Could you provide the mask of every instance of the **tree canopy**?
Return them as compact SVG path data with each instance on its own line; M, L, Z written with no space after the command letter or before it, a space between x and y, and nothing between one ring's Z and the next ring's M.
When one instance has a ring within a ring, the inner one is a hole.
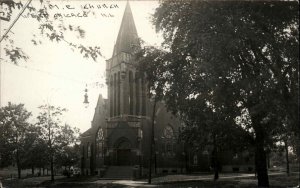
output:
M169 109L175 113L179 114L191 124L197 125L203 131L213 132L217 126L209 126L207 120L213 121L212 125L219 124L226 132L226 127L233 127L239 129L234 136L246 135L248 142L255 148L256 168L258 175L258 186L269 186L266 165L266 149L274 144L277 135L282 133L281 129L282 125L279 120L283 117L290 119L289 125L299 134L299 129L297 125L298 93L298 81L299 71L298 67L299 47L298 2L231 2L219 1L215 2L197 1L162 1L153 16L153 22L157 30L163 33L164 40L163 48L145 47L137 56L140 63L139 69L147 73L150 89L162 95ZM242 117L243 123L236 120ZM217 129L218 134L223 130Z
M55 156L60 157L60 153L69 152L69 146L76 144L78 138L78 134L79 130L75 128L73 128L67 124L62 124L62 115L66 110L65 108L57 107L48 104L46 105L42 105L38 108L41 110L37 118L38 120L37 125L41 128L42 132L41 137L47 145L47 149L46 150L49 155L48 160L50 164L51 172L51 180L54 181L54 165L55 161L54 160Z
M1 131L0 148L1 154L0 156L5 164L0 164L5 166L14 162L17 164L18 172L18 178L21 178L21 172L22 166L24 162L24 156L26 156L26 147L32 143L31 127L27 121L32 114L25 109L23 104L16 105L9 102L8 106L4 107L0 109L0 133Z
M67 124L63 124L61 116L65 109L48 105L43 105L40 107L41 111L37 119L37 124L31 124L29 119L32 113L27 111L23 104L16 104L8 103L8 105L0 108L0 167L6 167L16 163L18 171L18 178L21 178L21 169L31 168L34 175L34 168L44 168L50 165L52 170L52 176L53 174L53 168L54 162L58 167L75 165L79 159L79 149L78 142L79 130ZM55 157L57 161L53 161Z

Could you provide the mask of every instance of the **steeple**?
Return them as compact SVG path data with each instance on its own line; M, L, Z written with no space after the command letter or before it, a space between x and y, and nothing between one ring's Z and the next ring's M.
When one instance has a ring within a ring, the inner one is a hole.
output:
M138 47L140 46L138 38L138 36L134 21L129 2L127 1L126 7L124 12L121 25L119 31L116 43L114 47L113 56L114 56L120 53L120 52L131 53L133 52L134 48Z
M125 120L128 116L137 116L144 115L146 111L142 109L146 109L146 88L143 79L139 77L136 71L135 61L133 56L135 51L140 48L140 44L131 9L128 0L126 6L123 16L121 24L115 45L112 57L106 61L106 68L107 72L106 76L108 86L109 106L110 118L121 120L123 121L125 117Z

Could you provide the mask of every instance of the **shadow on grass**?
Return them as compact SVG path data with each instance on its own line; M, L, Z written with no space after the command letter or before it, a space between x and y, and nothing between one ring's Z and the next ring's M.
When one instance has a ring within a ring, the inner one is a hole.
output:
M256 188L257 186L257 181L256 177L237 177L239 178L227 179L221 179L217 181L207 180L184 181L178 182L167 182L160 184L162 187L173 188L183 188L187 187L194 188ZM270 188L294 188L299 184L298 179L299 175L295 174L289 175L291 176L283 175L269 176Z
M16 180L8 182L3 182L6 187L13 188L15 187L20 188L24 187L57 188L61 187L64 188L110 188L136 187L146 187L150 185L136 185L130 186L121 184L117 184L113 182L105 183L99 183L99 181L95 182L99 178L95 176L81 176L77 177L65 178L59 179L54 182L49 181L45 181L39 185L35 184L29 184L35 182L24 182L21 180ZM205 180L191 181L171 182L167 182L160 184L156 185L152 185L152 187L180 188L253 188L257 187L257 179L254 177L242 177L244 178L221 179L217 181ZM280 175L274 175L269 177L270 183L270 188L287 188L296 187L298 184L298 174L294 174L287 176L282 174Z

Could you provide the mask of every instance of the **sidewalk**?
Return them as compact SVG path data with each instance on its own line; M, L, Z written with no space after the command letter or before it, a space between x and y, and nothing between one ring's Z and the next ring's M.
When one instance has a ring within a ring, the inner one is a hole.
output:
M65 176L55 176L56 180L61 179L61 181L57 181L50 187L84 187L88 188L97 187L104 187L108 188L113 187L159 187L192 187L200 185L205 185L201 187L211 187L211 184L214 184L213 178L213 174L195 174L191 175L185 174L174 174L158 177L152 178L152 184L148 184L148 179L143 179L135 181L131 180L99 180L79 181L68 181L68 179L62 179ZM257 181L254 174L238 173L221 173L217 182L217 184L224 183L232 185L240 185L240 187L256 187ZM292 181L287 183L286 176L285 172L270 172L269 177L272 185L284 185L284 181L287 188L288 187L297 185L297 178ZM49 182L50 176L44 177L37 177L29 178L21 180L20 185L42 186L43 187L48 185L48 183L44 184L42 183ZM298 173L293 173L293 177L298 177ZM14 187L19 187L17 186L11 186Z
M186 174L178 175L174 174L176 175L168 175L160 177L154 178L152 180L153 183L158 184L168 183L181 182L189 181L208 180L213 180L214 176L213 174L207 175L203 175L199 174L195 175L190 175ZM219 180L227 179L244 178L255 177L255 174L243 173L220 173L219 176ZM273 173L269 173L269 176L284 174L281 172L271 172Z
M214 175L213 174L207 175L199 174L195 175L179 174L175 174L173 175L169 175L158 177L156 177L152 178L152 183L150 186L148 183L148 179L144 179L136 181L130 180L98 180L92 183L99 184L116 184L135 187L157 187L157 185L170 184L186 182L199 181L208 181L213 180ZM218 181L234 179L241 178L249 178L253 177L254 179L255 175L254 174L244 173L224 173L219 174L219 179ZM282 175L285 173L279 172L272 172L274 173L269 173L269 177L277 175ZM257 180L255 178L254 182L255 184Z

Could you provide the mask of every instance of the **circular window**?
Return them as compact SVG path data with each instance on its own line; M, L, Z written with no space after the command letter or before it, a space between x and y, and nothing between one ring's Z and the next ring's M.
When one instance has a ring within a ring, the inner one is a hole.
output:
M164 133L164 137L170 139L174 137L174 135L173 128L171 126L167 126L164 130L163 135Z

